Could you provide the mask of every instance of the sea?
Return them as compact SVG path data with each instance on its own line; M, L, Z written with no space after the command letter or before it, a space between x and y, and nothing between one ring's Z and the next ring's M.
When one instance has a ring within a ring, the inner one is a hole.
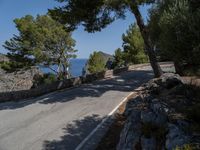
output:
M72 76L73 77L77 77L82 75L82 71L85 66L87 62L87 59L71 59L70 62L70 66L69 71ZM51 69L44 67L40 67L40 70L44 73L54 73ZM54 68L54 69L58 67L55 65L51 67Z

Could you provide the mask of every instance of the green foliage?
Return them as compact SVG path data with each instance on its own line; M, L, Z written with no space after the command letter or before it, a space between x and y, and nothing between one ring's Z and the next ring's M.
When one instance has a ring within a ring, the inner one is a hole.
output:
M124 66L125 64L124 56L124 52L119 48L115 50L114 59L114 60L113 64L114 68L119 68Z
M18 71L20 68L29 69L30 67L28 63L29 62L17 62L12 61L8 62L1 62L0 64L0 68L1 68L7 72L11 72Z
M151 14L149 26L152 40L159 50L161 55L175 62L179 68L183 70L185 68L180 68L180 65L186 64L190 67L194 67L199 66L200 62L199 60L200 54L200 25L199 27L200 21L200 5L194 5L195 0L165 0L159 3L151 10Z
M0 64L0 68L1 68L6 71L11 70L11 67L9 63L7 62L1 62Z
M105 64L104 59L100 53L101 52L94 52L94 53L90 55L88 62L88 69L90 73L95 73L100 72L105 70Z
M139 29L137 25L135 24L133 25L131 25L125 34L122 35L123 45L122 45L124 50L118 49L115 51L114 58L115 58L114 65L116 67L121 67L125 65L131 64L135 64L146 63L148 62L148 57L145 53L144 51L145 47L144 41L142 37Z
M144 41L142 37L139 29L137 25L135 24L133 25L131 25L127 31L125 35L124 33L122 36L124 52L124 60L126 60L126 63L131 64L135 64L144 63L148 62L148 58L144 51L145 47Z
M140 5L145 4L149 4L155 1L156 0L103 0L55 0L61 3L63 3L63 6L54 8L49 10L49 13L53 18L66 26L69 31L74 30L79 25L83 25L87 31L91 32L98 31L105 27L117 19L121 19L120 18L124 19L126 15L126 10L129 10L130 8L137 7Z
M178 147L178 145L175 150L195 150L197 148L193 148L195 147L189 144L185 144L187 145L183 145L182 147Z
M35 80L33 80L33 84L32 88L36 88L41 85L44 85L53 83L57 81L58 80L55 74L49 73L45 74L42 75L36 74L33 79Z
M52 65L58 65L58 69L54 70L57 74L61 76L62 74L67 73L67 68L69 65L69 59L75 57L76 50L72 49L75 45L75 41L71 37L71 33L65 31L64 26L59 23L55 21L50 17L45 15L46 16L39 16L39 15L35 18L29 15L26 16L19 19L15 19L14 21L19 32L18 36L16 35L8 41L5 42L4 47L11 52L7 55L14 63L19 64L25 64L28 66L36 65L37 64L49 67ZM19 65L19 67L25 67L20 65Z
M148 31L141 14L139 8L140 5L153 3L157 0L55 0L64 4L62 5L64 6L59 7L49 10L49 14L56 20L65 25L66 29L70 31L74 30L80 25L84 26L86 31L91 32L100 31L115 20L120 18L123 19L127 16L126 15L127 10L133 13L135 17L144 41L146 49L148 53L153 70L155 74L155 77L159 77L162 73L162 71L160 67L157 62L155 54L153 50L153 48L149 39L149 35Z
M43 78L43 82L41 83L46 84L50 84L56 81L57 81L57 79L55 75L50 73L49 74L45 74Z

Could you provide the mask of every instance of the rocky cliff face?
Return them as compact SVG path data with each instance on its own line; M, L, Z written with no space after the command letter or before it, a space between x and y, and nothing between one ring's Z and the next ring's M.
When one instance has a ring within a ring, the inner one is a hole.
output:
M0 68L0 92L6 92L15 91L26 90L31 88L33 84L33 79L36 74L42 74L40 70L38 68L34 67L30 68L32 69L27 70L23 70L11 73L8 73L4 71L4 70Z
M0 92L6 92L15 91L26 90L31 88L33 84L33 79L35 75L42 75L42 72L36 67L32 67L31 69L27 70L23 70L17 71L10 73L7 72L0 67ZM8 62L10 61L9 58L2 54L0 54L0 63L4 62Z

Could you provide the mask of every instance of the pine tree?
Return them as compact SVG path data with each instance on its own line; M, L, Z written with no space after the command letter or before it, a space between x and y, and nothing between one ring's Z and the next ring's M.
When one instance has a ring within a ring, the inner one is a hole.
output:
M125 62L126 62L124 58L124 52L119 48L115 50L114 59L114 64L113 65L115 69L115 67L118 68L125 66Z
M144 63L148 62L148 58L146 54L145 53L145 47L144 42L138 27L135 23L134 25L131 25L127 31L125 35L124 33L122 36L124 52L124 59L125 59L127 63L131 64L135 64Z
M145 44L145 48L149 57L149 59L155 75L155 77L159 77L162 73L162 71L157 61L155 53L149 37L149 34L147 26L145 24L141 14L139 10L139 6L143 4L149 4L155 1L156 0L56 0L58 1L65 4L64 6L56 8L52 10L49 10L49 14L55 19L66 26L68 30L72 30L76 29L78 25L83 25L87 31L91 32L98 31L99 31L115 20L121 18L125 18L126 12L128 10L130 10L134 15L136 19L137 25L138 25L143 39Z
M97 51L93 52L94 53L90 55L88 62L88 69L90 73L95 73L100 72L105 70L105 63L104 59L100 53L101 52L95 52Z
M150 31L151 39L156 46L159 50L161 55L170 60L174 61L176 72L180 74L180 75L184 75L184 69L185 67L191 70L194 69L194 71L199 69L200 63L199 59L200 55L200 43L199 45L200 37L200 3L195 0L163 0L162 2L158 3L151 11L149 26Z
M4 47L9 50L8 57L12 59L12 64L17 64L16 67L21 68L28 66L37 65L41 65L49 68L53 71L61 78L65 77L69 74L68 70L69 64L69 59L75 57L76 50L74 50L75 42L72 38L70 32L66 32L63 25L55 21L49 16L45 15L46 16L39 16L39 15L35 18L29 15L26 16L19 19L15 19L14 21L19 32L19 35L16 35L8 41L5 42ZM55 71L51 66L56 64L58 67Z

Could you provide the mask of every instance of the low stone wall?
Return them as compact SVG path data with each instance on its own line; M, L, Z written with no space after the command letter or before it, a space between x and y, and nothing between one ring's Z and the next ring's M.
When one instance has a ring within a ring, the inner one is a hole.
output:
M73 87L86 83L90 83L94 81L106 78L109 78L116 74L127 71L128 69L128 67L123 67L125 68L121 68L114 70L109 70L93 74L90 74L85 77L78 77L56 82L50 84L42 85L36 88L28 90L17 91L9 92L4 92L0 93L0 102L12 101L16 101L29 98L40 96L48 93L62 89Z
M114 75L131 70L136 70L134 69L140 68L145 66L149 66L149 64L141 64L137 65L134 65L113 70L109 70L93 74L90 74L85 77L81 77L73 78L66 80L62 81L58 81L50 84L44 85L42 85L36 88L28 90L16 91L10 92L6 92L0 93L0 102L12 101L16 101L29 98L40 96L48 93L62 89L68 88L80 85L86 83L90 83L94 81L106 78L109 78L113 76Z

